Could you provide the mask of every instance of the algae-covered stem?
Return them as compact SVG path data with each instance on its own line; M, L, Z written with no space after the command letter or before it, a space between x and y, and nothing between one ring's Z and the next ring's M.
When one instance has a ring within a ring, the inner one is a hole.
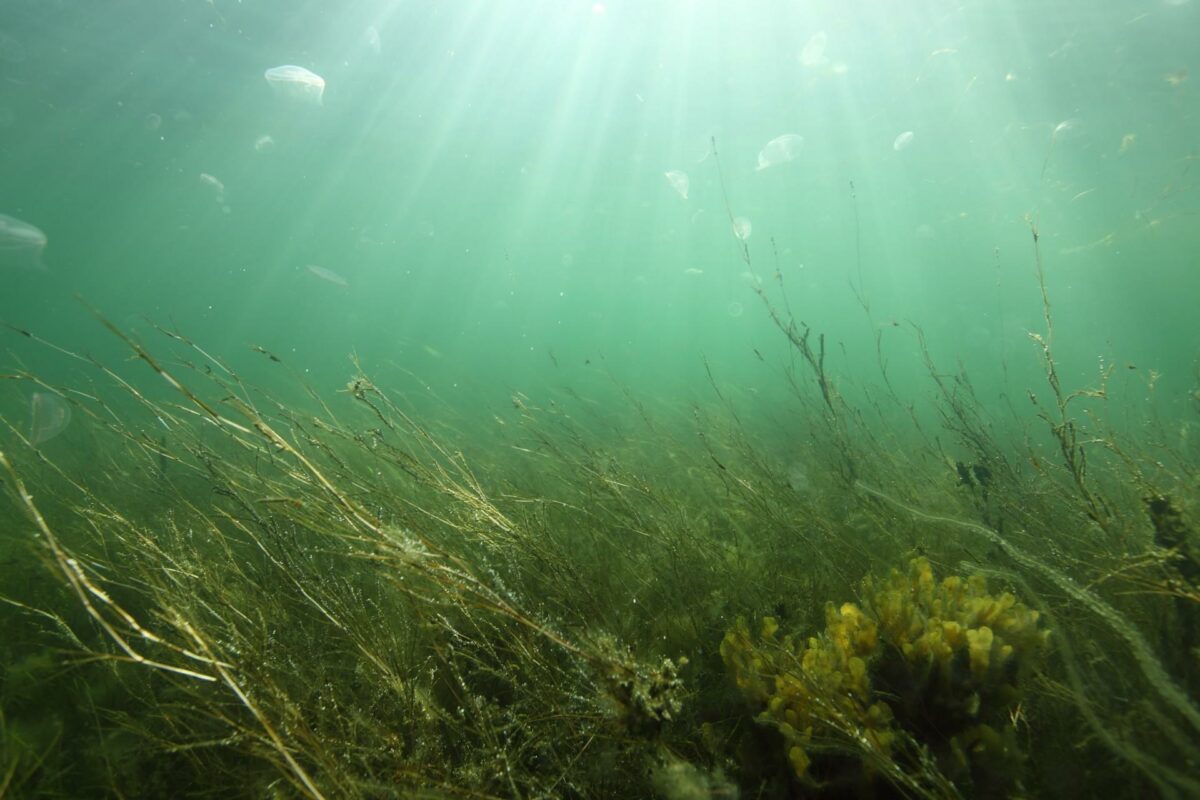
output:
M55 563L88 613L124 654L124 660L192 678L210 682L217 680L211 675L152 659L140 653L100 610L97 603L108 608L139 638L168 648L188 658L214 668L231 666L168 642L146 628L90 579L80 563L63 548L39 509L16 469L3 451L0 451L0 464L7 473L18 502L32 521L51 552Z
M824 334L818 334L818 349L815 353L808 341L812 329L801 321L802 333L798 332L794 316L785 321L761 287L761 282L754 270L747 240L739 239L742 258L754 277L754 290L764 304L773 322L799 351L814 371L824 401L836 420L837 412L832 401L832 393L824 367L825 347ZM732 227L734 221L733 213L729 201L718 152L715 137L711 137L712 155L716 166L726 211Z
M870 308L865 293L862 270L861 226L855 185L852 179L848 182L853 211L855 231L857 286L852 281L848 281L856 298L870 319Z
M1040 236L1035 219L1029 221L1034 253L1036 274L1041 297L1046 336L1033 332L1028 334L1039 346L1046 370L1047 379L1055 399L1057 413L1055 420L1043 411L1040 415L1049 424L1052 434L1058 443L1065 462L1077 490L1084 502L1088 517L1102 527L1106 527L1110 513L1101 500L1086 485L1086 453L1082 446L1088 442L1079 442L1077 425L1068 416L1068 403L1076 397L1083 396L1105 398L1104 390L1080 391L1064 396L1052 351L1053 330L1050 301L1045 281L1043 263L1039 245ZM1030 392L1031 403L1038 405L1037 396Z

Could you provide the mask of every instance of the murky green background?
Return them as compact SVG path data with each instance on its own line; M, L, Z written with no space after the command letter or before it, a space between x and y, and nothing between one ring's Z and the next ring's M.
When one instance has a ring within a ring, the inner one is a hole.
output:
M641 396L675 404L708 391L703 355L722 380L767 395L786 390L772 366L792 357L758 301L729 224L729 210L752 221L752 268L774 292L781 274L795 315L826 334L840 373L875 379L877 331L893 382L925 380L907 320L923 326L936 358L963 361L985 405L1016 397L1039 381L1040 367L1026 331L1043 329L1028 220L1037 221L1056 320L1056 352L1068 387L1094 383L1103 364L1119 362L1127 397L1137 400L1153 368L1168 415L1188 402L1200 332L1195 322L1200 102L1195 98L1200 5L1182 0L1007 2L429 2L5 0L0 24L0 211L46 231L45 272L0 266L0 318L77 351L124 355L73 297L79 295L121 326L152 340L146 318L179 329L256 382L270 382L279 369L248 346L262 345L328 392L351 376L350 352L386 380L412 372L446 403L472 414L567 383L602 401L614 376ZM321 107L273 94L263 70L282 64L304 65L328 82ZM55 373L68 367L10 334L0 362ZM795 161L756 171L758 150L786 132L806 140ZM691 176L686 201L663 176L669 169ZM334 271L346 288L311 274L308 264ZM723 200L713 137L729 195ZM912 143L898 151L893 141L908 130ZM869 314L851 291L860 281Z

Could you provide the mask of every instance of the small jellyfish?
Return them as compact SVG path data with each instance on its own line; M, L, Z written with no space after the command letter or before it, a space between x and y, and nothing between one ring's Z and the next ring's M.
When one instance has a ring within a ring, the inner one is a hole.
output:
M28 53L26 47L21 41L6 33L0 31L0 61L11 64L18 64L26 61Z
M364 35L364 41L368 49L375 55L380 55L382 47L380 35L378 29L373 25L366 28Z
M262 134L255 140L254 147L255 151L260 153L268 152L274 148L276 143L272 136L268 134Z
M200 173L199 178L201 183L211 188L215 193L215 201L222 206L225 202L225 196L226 188L222 181L211 174L205 173Z
M757 170L763 170L773 166L791 161L797 157L804 142L803 137L797 134L784 134L768 142L759 153Z
M673 189L685 200L688 198L689 184L689 179L687 174L678 170L673 170L664 173L667 180Z
M811 488L811 483L806 466L798 462L794 462L788 466L786 480L788 485L794 492L801 493L807 493Z
M199 175L200 182L211 187L219 194L223 195L225 191L225 186L221 180L210 174L201 172Z
M914 138L914 133L911 131L905 131L897 136L893 143L893 149L898 152L903 150L910 146Z
M302 67L291 65L283 65L266 70L264 76L276 93L292 99L321 106L326 83L322 77Z
M64 431L71 421L71 407L67 401L57 394L46 392L34 392L31 401L31 419L29 435L29 443L36 447L54 438Z
M752 232L752 224L746 217L736 217L732 223L733 234L740 240L744 242L749 238Z
M143 122L144 128L149 132L156 132L162 127L163 121L161 115L151 112L146 115Z
M1056 139L1060 138L1069 133L1073 132L1076 126L1075 121L1068 119L1060 122L1056 125L1052 133L1052 138Z
M822 31L813 35L802 48L799 55L799 62L806 67L819 67L828 63L828 58L824 55L827 43L827 34Z
M317 265L307 265L306 269L313 275L318 278L341 287L348 287L349 285L345 278L339 274L327 268Z
M44 270L41 255L47 243L47 238L44 232L29 223L0 213L0 266L23 267Z
M737 318L743 315L744 309L742 303L736 300L730 302L727 307L727 313L732 318Z

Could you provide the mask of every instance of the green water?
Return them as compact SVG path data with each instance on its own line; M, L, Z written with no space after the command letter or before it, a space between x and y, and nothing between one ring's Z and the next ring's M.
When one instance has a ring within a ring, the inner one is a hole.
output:
M472 459L491 497L551 496L589 481L594 469L554 448L556 468L518 464L533 420L570 420L576 433L670 494L683 516L700 515L775 470L780 507L799 502L833 538L867 529L913 519L863 494L863 480L917 504L921 480L931 484L929 513L978 512L985 526L1003 528L986 495L973 507L954 484L953 462L994 464L954 420L930 375L955 375L1016 476L1004 502L1012 515L1053 494L1060 517L1104 529L1096 540L1046 524L1059 541L1026 526L1030 554L1088 586L1101 585L1138 554L1173 545L1151 536L1138 499L1168 490L1189 521L1195 510L1200 274L1198 3L1193 0L840 2L297 0L3 0L0 16L0 213L45 232L40 270L0 240L0 387L0 443L39 498L52 496L62 529L84 531L90 501L68 498L71 479L106 498L145 461L170 479L176 466L130 443L151 442L187 462L213 440L179 432L179 397L96 319L89 306L193 385L214 369L299 410L319 397L358 430L378 423L370 412L355 417L346 383L361 371L395 392L414 421ZM1063 392L1106 389L1104 404L1069 406L1115 465L1103 502L1072 495L1072 468L1044 466L1060 457L1045 361L1031 334L1047 335L1047 308L1053 313L1053 355ZM882 574L916 552L942 559L938 577L1011 551L971 543L964 528L947 537L912 535L869 566L837 554L839 580L814 579L806 624L820 626L823 603L848 598L866 572ZM731 598L705 625L708 644L651 635L613 610L607 625L648 664L696 646L702 676L720 672L715 647L736 616L774 613L769 591L793 585L785 575ZM1136 626L1177 681L1195 668L1194 641L1151 623L1163 610L1137 598L1120 607L1134 622L1106 633L1119 646ZM1030 607L1054 606L1066 638L1068 607L1106 615L1018 557L1003 572ZM35 390L69 393L76 412L65 430L36 450L28 445ZM1078 622L1076 649L1039 689L1043 698L1098 689L1107 678L1070 672L1096 622ZM206 485L128 499L132 516L186 514L216 491ZM620 789L469 781L478 796L620 796ZM789 328L822 336L835 399L823 403ZM278 91L263 73L290 63L324 79L320 103ZM28 565L0 567L0 594L55 608ZM313 756L303 763L327 796L374 795ZM787 516L743 497L729 529L777 526ZM1132 673L1130 694L1170 696L1135 653L1111 668ZM1198 769L1195 744L1147 752L1185 773ZM789 133L804 140L789 160L762 165L769 142ZM90 404L115 386L108 376L120 373L158 412L121 388L110 413ZM66 791L13 755L13 774L50 793ZM1047 710L1062 742L1083 738L1084 721ZM24 515L4 519L5 554L29 537ZM552 595L571 581L521 582L501 566L516 591ZM706 764L753 796L725 753ZM297 795L319 793L275 758ZM461 557L486 575L507 556ZM14 728L29 710L1 692ZM657 791L674 763L655 749ZM581 492L561 504L595 520ZM154 326L184 335L203 351L178 346ZM139 613L170 605L149 590ZM673 743L662 747L695 764L705 760ZM254 492L285 495L286 476ZM753 224L745 241L734 234L735 217ZM1030 487L1055 468L1055 490ZM779 563L809 563L799 545ZM1053 792L1043 769L1030 792ZM686 198L668 179L686 172ZM1142 583L1106 602L1144 593Z
M782 270L801 317L856 352L891 320L919 321L936 349L993 376L998 358L1028 355L1026 333L1041 322L1025 216L1036 219L1045 236L1048 285L1060 314L1063 354L1073 377L1090 377L1101 354L1160 370L1174 390L1184 387L1196 351L1194 241L1195 80L1168 81L1196 70L1190 40L1198 11L1191 3L929 3L903 9L873 4L773 3L754 4L422 3L34 3L6 3L3 71L0 209L47 232L46 275L5 271L4 319L75 342L93 330L70 296L77 293L122 325L169 320L232 359L250 342L290 354L327 380L341 378L351 349L368 361L401 360L452 396L456 378L469 378L487 395L551 378L550 350L565 372L603 355L648 393L696 384L699 353L736 370L751 348L779 349L745 280L710 151L716 137L733 212L753 222L750 250L763 277ZM262 72L284 62L310 68L327 81L322 107L274 96ZM785 132L805 137L795 161L756 172L758 150ZM663 173L678 169L691 177L687 201L672 191ZM307 273L309 263L335 270L350 284L344 289ZM849 288L859 276L859 250L868 321ZM226 186L223 204L200 174L214 175ZM800 54L815 36L825 41L804 65ZM912 145L897 153L892 141L912 130ZM254 149L260 135L275 140L268 153Z

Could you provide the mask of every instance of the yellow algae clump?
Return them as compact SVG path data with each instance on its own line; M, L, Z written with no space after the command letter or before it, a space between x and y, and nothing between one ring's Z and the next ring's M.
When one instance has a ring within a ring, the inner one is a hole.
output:
M986 674L990 664L990 655L994 640L994 636L990 628L984 626L978 629L966 631L972 672L977 675Z
M810 782L821 767L841 773L820 777L845 779L846 758L821 759L821 751L858 752L859 780L869 782L906 766L899 763L913 748L897 746L900 741L915 743L932 753L939 767L947 773L968 772L965 778L1013 781L1018 753L1010 728L1003 723L1020 700L1022 683L1043 649L1049 633L1039 627L1039 616L1009 593L991 594L984 576L951 576L938 581L928 560L920 558L912 560L906 573L894 569L886 578L865 580L860 604L827 605L825 630L804 640L779 635L779 622L770 616L761 621L759 638L753 639L747 622L740 619L721 644L720 653L738 688L757 711L759 721L774 727L783 736L785 756L796 778ZM995 770L1003 763L1001 774L974 775L981 770ZM913 764L912 771L929 766Z

